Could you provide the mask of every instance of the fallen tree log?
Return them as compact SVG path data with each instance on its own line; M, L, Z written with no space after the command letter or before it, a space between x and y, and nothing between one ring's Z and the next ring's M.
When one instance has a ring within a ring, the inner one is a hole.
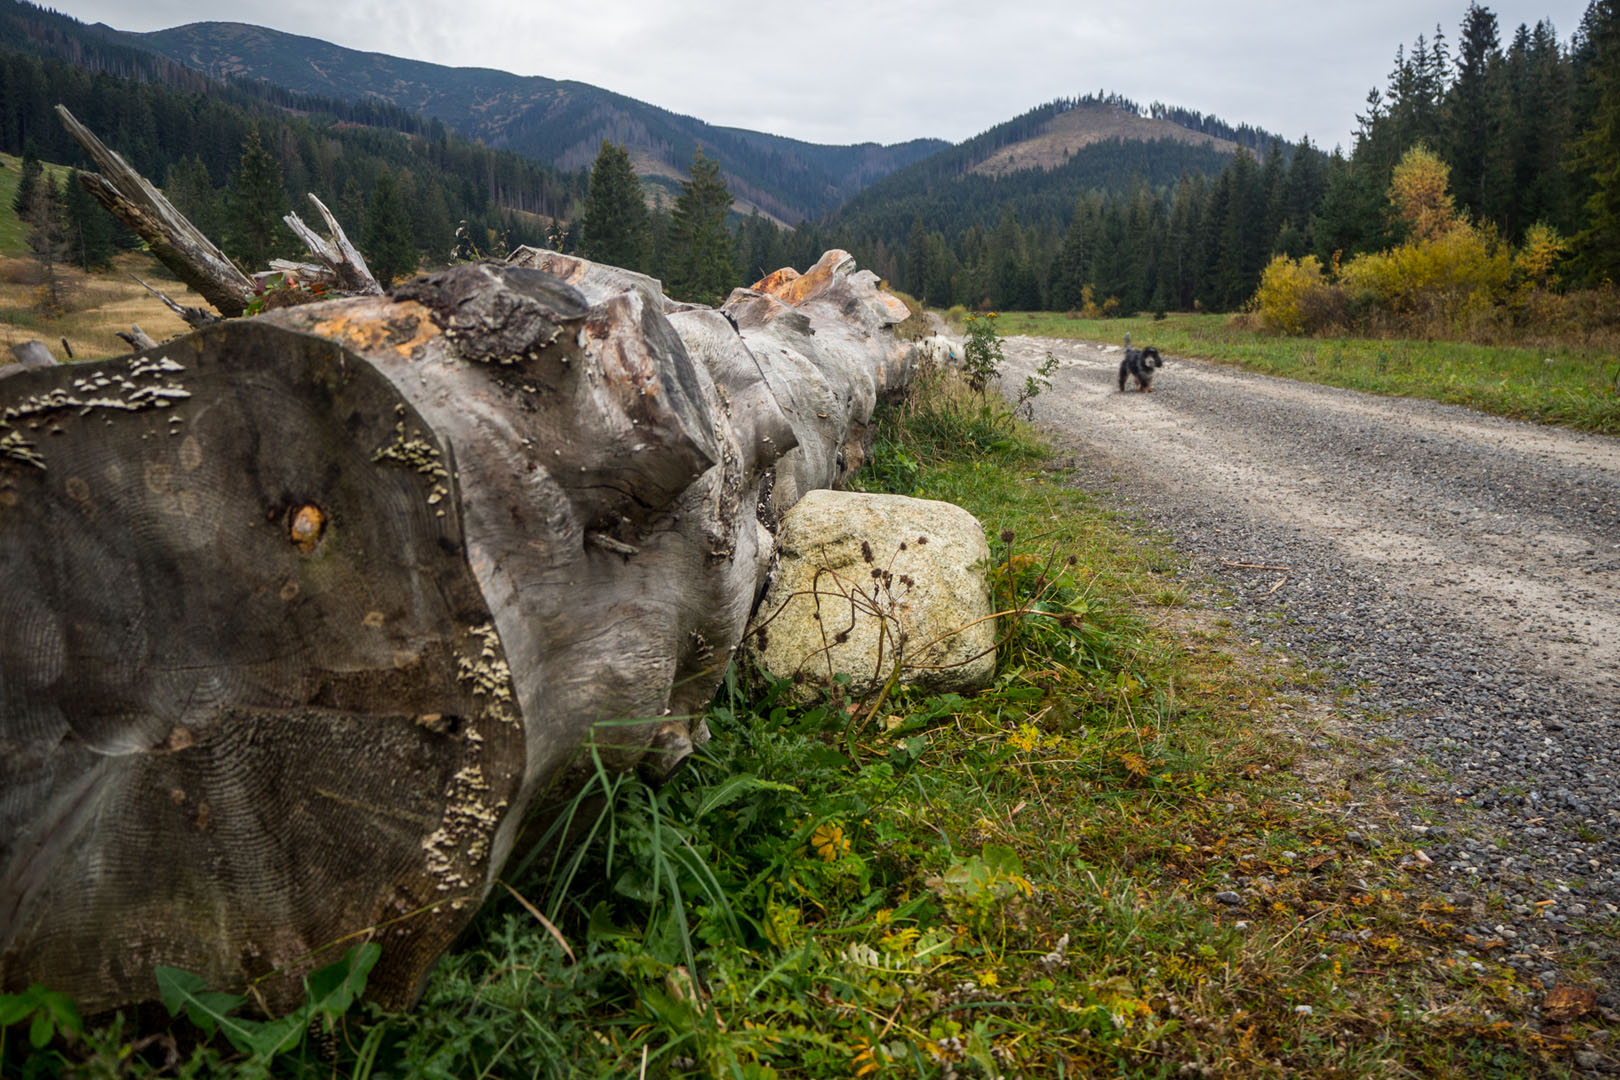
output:
M414 1000L427 968L482 902L524 825L562 805L598 767L667 775L705 736L700 716L732 656L774 556L773 522L804 490L836 483L863 459L872 403L905 384L913 350L888 331L907 313L843 252L830 252L806 275L781 270L716 310L671 302L653 278L527 248L507 262L461 265L380 296L362 260L318 201L334 239L303 230L324 275L356 294L223 322L188 308L197 334L116 361L7 373L0 385L0 993L43 981L96 1011L154 997L153 966L176 966L279 1012L302 998L302 976L345 943L372 937L384 945L367 994L392 1007ZM226 317L243 310L253 286L145 181L64 113L63 119L108 172L85 181Z
M519 252L514 262L461 265L382 295L310 303L214 327L127 359L19 373L0 384L0 992L44 981L97 1010L153 997L155 964L195 971L222 990L253 986L272 1010L298 1001L301 976L344 942L371 935L385 947L367 992L395 1007L414 999L425 971L485 896L531 809L565 802L596 765L665 775L706 735L698 718L736 648L773 553L772 515L810 487L831 485L858 463L873 401L904 383L909 352L886 328L904 316L842 252L831 252L784 297L768 282L734 296L724 312L670 303L653 280L548 253Z

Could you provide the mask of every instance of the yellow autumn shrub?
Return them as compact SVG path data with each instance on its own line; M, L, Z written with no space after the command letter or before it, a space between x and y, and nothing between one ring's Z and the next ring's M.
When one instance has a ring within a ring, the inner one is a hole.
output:
M1321 328L1309 324L1308 313L1315 305L1311 304L1312 294L1326 290L1329 286L1324 277L1320 261L1312 254L1297 260L1285 255L1276 255L1264 270L1253 302L1255 311L1264 329L1289 335L1300 335Z
M1340 280L1350 295L1351 307L1362 310L1373 309L1395 316L1417 332L1444 332L1463 329L1507 298L1514 271L1512 256L1489 232L1460 219L1429 239L1412 240L1386 252L1361 255L1343 266Z

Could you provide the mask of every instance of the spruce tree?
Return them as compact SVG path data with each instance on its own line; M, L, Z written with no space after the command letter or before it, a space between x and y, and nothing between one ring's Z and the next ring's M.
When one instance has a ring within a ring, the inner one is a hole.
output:
M199 157L194 155L182 159L168 168L163 187L164 196L206 236L215 237L221 235L224 216L224 201L220 193L213 185L207 168Z
M1049 295L1049 304L1054 310L1065 311L1078 310L1081 303L1083 287L1089 280L1087 201L1083 197L1076 205L1054 268Z
M732 237L726 227L726 217L732 202L731 196L720 176L717 162L704 156L700 148L695 154L688 179L682 183L682 191L676 202L670 225L669 275L672 295L684 300L717 305L736 283Z
M361 234L366 220L366 206L364 194L360 181L352 174L347 177L334 209L337 219L351 238Z
M19 220L27 222L34 193L42 183L43 169L31 142L25 149L21 162L21 169L18 186L14 195L13 209Z
M624 147L604 139L592 169L583 217L582 255L591 260L638 271L646 270L648 260L649 225L644 193Z
M263 269L272 257L291 247L293 238L282 220L288 209L280 171L274 159L261 143L258 128L254 127L245 139L238 169L231 181L223 246L225 253L252 270Z
M1471 3L1464 18L1459 48L1456 79L1447 98L1447 120L1443 154L1452 166L1453 188L1464 208L1477 215L1486 211L1487 162L1497 144L1499 125L1493 106L1503 59L1499 46L1496 16L1487 9Z
M419 261L411 220L399 196L397 184L390 173L382 171L378 175L371 197L366 219L363 250L368 266L378 281L386 288L400 276L414 272Z
M1590 125L1573 143L1571 161L1574 171L1588 181L1591 193L1586 202L1586 226L1576 235L1574 244L1578 266L1590 283L1620 282L1620 0L1594 0L1583 28L1588 31L1592 57L1587 74L1597 101Z
M105 266L110 262L115 250L113 241L115 221L83 186L77 170L72 170L64 182L62 193L62 213L65 242L69 260L83 270L88 271Z
M928 248L928 235L920 214L914 216L908 235L905 262L905 275L901 285L921 303L930 303L926 291Z
M28 228L25 240L39 271L38 306L46 313L52 315L62 312L66 289L61 273L62 265L70 257L60 192L48 177L42 177L29 198L27 222Z
M649 214L649 254L646 267L651 275L667 282L670 278L672 221L671 214L664 197L663 189L654 187L654 204Z

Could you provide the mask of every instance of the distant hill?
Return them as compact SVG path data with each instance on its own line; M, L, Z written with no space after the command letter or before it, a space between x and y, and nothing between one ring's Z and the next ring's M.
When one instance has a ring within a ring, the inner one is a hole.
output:
M1036 129L1020 140L1000 147L968 170L973 173L997 177L1027 169L1051 170L1066 163L1076 151L1105 142L1170 142L1205 147L1229 154L1236 151L1238 144L1227 139L1192 130L1164 117L1146 117L1107 100L1087 100L1061 111L1052 112Z
M468 137L534 157L566 172L591 164L604 138L625 144L643 177L668 186L684 174L698 146L717 161L743 212L755 208L787 225L826 214L873 181L949 146L941 140L920 139L887 147L873 143L848 146L821 145L740 129L715 126L587 84L478 68L458 68L348 49L316 39L238 23L202 22L149 33L123 33L120 38L210 75L261 80L295 91L354 101L382 102L435 118Z
M1272 137L1253 128L1237 129L1197 114L1155 105L1149 117L1127 99L1111 95L1059 100L1037 108L874 182L844 205L830 221L832 227L868 243L881 239L891 248L904 242L913 221L920 220L926 229L954 237L971 227L994 228L1007 211L1022 223L1065 229L1079 197L1088 192L1122 193L1139 184L1161 191L1175 184L1183 172L1213 176L1221 172L1241 145ZM1186 126L1193 121L1205 126L1202 132Z
M116 33L18 0L0 0L0 152L19 154L29 148L43 160L83 167L89 163L52 110L63 104L154 183L169 185L179 165L192 169L177 202L210 236L222 237L225 185L239 164L245 139L255 128L274 151L292 207L308 217L307 191L319 194L358 237L364 228L366 206L380 176L386 171L410 200L419 249L439 261L448 256L457 222L465 219L477 243L489 247L502 235L513 243L543 242L553 219L572 220L587 179L583 172L564 173L527 156L479 145L449 130L445 124L378 100L351 102L299 93L261 82L223 81L134 45Z

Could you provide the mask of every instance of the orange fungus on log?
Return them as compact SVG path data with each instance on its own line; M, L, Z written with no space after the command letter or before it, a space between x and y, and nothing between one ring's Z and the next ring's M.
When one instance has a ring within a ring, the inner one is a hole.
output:
M294 513L290 528L290 539L304 551L311 551L320 538L324 527L325 516L319 508L312 504L305 504Z

